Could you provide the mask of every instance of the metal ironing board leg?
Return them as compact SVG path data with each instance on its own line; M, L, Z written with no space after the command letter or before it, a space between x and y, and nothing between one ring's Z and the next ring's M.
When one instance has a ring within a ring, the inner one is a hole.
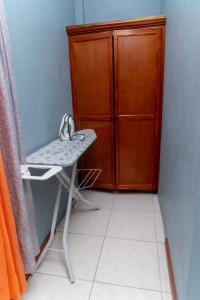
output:
M74 184L74 195L75 199L79 200L85 203L91 207L96 210L98 210L101 208L96 207L94 204L89 201L85 199L76 187ZM69 185L70 183L70 179L67 173L63 170L57 175L60 179L61 176L63 178L65 182ZM67 188L66 184L63 183L63 185Z
M56 176L58 180L58 186L57 193L54 210L50 236L48 242L40 256L37 262L36 269L37 269L45 257L48 251L55 251L64 252L67 270L69 274L69 279L71 283L75 283L75 278L74 276L70 258L68 244L67 235L68 237L68 229L71 210L73 197L78 201L82 201L90 206L94 209L98 209L91 203L83 197L79 191L75 186L75 180L77 169L77 161L73 164L71 178L63 171L59 172L61 173L56 174ZM67 209L65 218L63 236L63 250L51 248L51 244L54 238L55 234L56 227L59 207L62 189L63 185L69 192L67 205Z
M50 237L47 244L44 249L39 258L37 262L36 269L37 271L37 269L45 257L48 251L55 251L64 252L67 270L69 274L69 279L71 283L75 283L75 278L74 276L70 258L67 239L68 229L69 222L71 209L73 196L74 192L74 186L76 173L77 163L76 161L73 166L72 174L70 182L68 186L69 193L68 197L67 208L65 219L63 237L63 250L55 249L54 249L50 247L55 235L55 231L56 227L58 212L60 201L62 189L62 185L66 185L66 182L59 176L59 172L56 176L58 179L58 187L55 205L54 210L52 223Z
M59 182L52 221L50 238L37 263L37 267L40 265L45 256L48 251L64 252L66 264L69 274L69 278L72 283L75 281L70 259L69 252L67 234L68 236L68 228L70 215L72 204L72 199L74 198L79 201L82 201L89 205L93 208L97 209L95 206L84 198L79 191L79 189L93 186L102 170L97 169L87 170L89 175L85 175L85 180L83 186L81 186L82 181L77 189L75 186L75 179L77 172L77 161L82 155L93 143L97 137L94 130L84 130L77 133L85 136L85 140L76 139L72 141L61 142L61 141L57 139L38 150L27 157L27 162L32 165L39 164L38 166L42 169L41 165L46 167L49 166L51 170L54 166L57 170L52 170L53 173L47 171L48 177L45 172L45 176L32 176L27 168L24 173L24 179L36 180L46 180L56 175ZM54 236L57 222L58 212L62 189L63 186L69 191L66 216L65 217L63 239L63 249L56 249L51 246ZM72 175L68 176L64 171L61 175L62 168L69 167L73 167ZM27 172L29 176L27 177Z
M56 176L59 181L63 183L62 184L68 192L69 190L70 183L66 182L67 181L63 178L64 177L59 174L56 175ZM75 197L75 200L79 201L79 199L77 195L75 193L73 197L74 199Z
M50 237L47 244L44 249L39 258L36 265L36 269L37 269L45 257L54 238L55 234L56 224L58 212L60 201L62 189L62 184L59 180L58 185L56 200L54 210L53 219L51 227L51 230Z
M75 281L75 280L71 264L70 260L68 244L67 238L68 232L68 228L70 216L71 209L72 205L72 201L74 192L74 186L76 174L77 165L77 161L76 161L73 166L71 178L70 182L69 191L68 201L67 208L64 225L63 238L63 245L65 256L65 258L69 274L69 278L71 283L74 283Z

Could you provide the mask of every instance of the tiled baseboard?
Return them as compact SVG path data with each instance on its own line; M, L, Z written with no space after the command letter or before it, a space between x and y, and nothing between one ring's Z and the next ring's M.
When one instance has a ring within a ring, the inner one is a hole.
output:
M178 300L178 297L176 287L175 281L173 268L171 256L170 251L169 242L167 238L165 240L165 246L167 259L168 269L170 281L172 294L173 300Z
M50 232L46 237L42 243L40 247L40 251L36 258L36 262L47 244L50 236ZM26 280L27 282L31 274L25 274Z

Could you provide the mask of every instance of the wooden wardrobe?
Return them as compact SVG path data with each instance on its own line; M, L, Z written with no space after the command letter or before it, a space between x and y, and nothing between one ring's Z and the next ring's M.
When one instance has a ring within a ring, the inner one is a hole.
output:
M159 16L122 21L66 27L69 38L73 104L74 115L77 129L90 128L95 130L98 137L95 143L86 153L81 161L81 168L101 168L103 172L95 186L100 188L122 190L156 191L158 186L160 143L163 87L164 51L164 41L166 16Z

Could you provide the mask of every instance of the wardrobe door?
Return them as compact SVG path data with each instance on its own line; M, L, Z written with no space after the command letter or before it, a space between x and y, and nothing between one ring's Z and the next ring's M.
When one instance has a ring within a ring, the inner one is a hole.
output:
M73 98L73 108L77 129L90 128L95 130L98 137L94 144L81 159L81 168L102 168L102 173L95 185L96 187L109 188L114 188L115 186L114 162L113 109L113 51L112 32L101 32L99 33L95 33L83 35L73 36L69 38L70 44L70 51Z
M115 177L113 155L114 143L113 139L114 129L113 123L107 120L103 120L93 121L81 121L81 128L94 128L97 135L97 139L95 143L89 148L80 160L82 166L89 168L102 169L104 173L100 177L98 181L96 186L105 188L109 189L110 188L114 188L112 184L115 182Z
M115 97L116 101L115 114L116 138L117 155L116 159L117 185L117 189L153 190L157 190L158 178L159 155L162 102L163 61L163 28L153 28L122 30L114 31L115 80Z
M124 118L120 117L117 123L118 131L118 144L119 149L118 154L119 166L120 170L119 175L118 188L127 189L152 190L152 173L154 161L154 122L153 120L130 118L126 117Z

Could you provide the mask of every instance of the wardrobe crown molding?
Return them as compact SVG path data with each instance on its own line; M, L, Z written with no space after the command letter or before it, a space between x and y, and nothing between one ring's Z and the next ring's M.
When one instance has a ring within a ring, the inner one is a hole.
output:
M99 32L105 30L114 30L136 28L146 27L153 26L165 26L166 22L166 17L165 15L161 15L159 16L154 16L138 18L131 19L125 20L118 20L107 22L93 23L80 25L68 26L65 27L67 32L68 36L71 36L79 34L83 34L93 32Z

